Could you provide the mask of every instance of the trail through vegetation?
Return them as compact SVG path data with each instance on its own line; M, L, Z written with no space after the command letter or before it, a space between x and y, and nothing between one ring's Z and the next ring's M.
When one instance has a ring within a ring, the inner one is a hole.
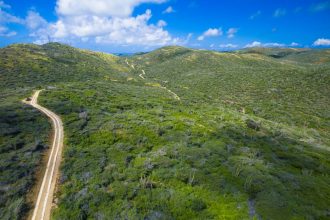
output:
M52 215L53 219L276 219L329 219L330 195L330 138L330 90L330 50L321 50L266 48L255 48L225 53L202 51L179 47L166 47L147 53L126 57L122 57L82 50L59 44L52 43L44 45L13 45L0 50L1 124L0 219L20 219L29 208L25 196L34 182L33 175L47 142L50 127L42 115L29 107L22 106L19 101L40 86L46 88L39 100L40 104L57 113L62 119L66 134L57 205Z

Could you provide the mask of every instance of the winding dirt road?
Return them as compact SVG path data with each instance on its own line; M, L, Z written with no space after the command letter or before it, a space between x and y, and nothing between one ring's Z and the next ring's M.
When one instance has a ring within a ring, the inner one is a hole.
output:
M173 95L174 99L179 100L177 101L181 101L181 99L177 94L170 90L166 87L161 86L160 88L164 89L165 90L171 94ZM144 80L147 78L143 77L147 75L146 74L145 70L142 69L142 74L139 74L139 77ZM125 61L126 63L126 64L132 68L134 71L135 69L135 68L133 64L131 66L129 63L127 57Z
M38 96L42 90L37 90L30 101L24 101L28 104L39 110L50 118L52 122L54 129L54 137L50 155L48 161L46 169L43 178L41 186L39 190L37 199L33 213L32 220L46 220L50 219L50 217L53 201L53 197L61 160L61 156L63 145L63 140L64 134L62 122L59 116L47 109L41 106L37 102Z

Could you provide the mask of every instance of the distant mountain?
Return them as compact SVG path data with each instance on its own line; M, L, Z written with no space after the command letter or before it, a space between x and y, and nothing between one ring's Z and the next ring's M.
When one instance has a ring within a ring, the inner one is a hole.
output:
M237 52L242 53L252 53L265 55L274 58L282 59L299 62L304 63L321 64L330 62L330 50L328 49L304 49L298 48L300 49L292 48L249 48Z

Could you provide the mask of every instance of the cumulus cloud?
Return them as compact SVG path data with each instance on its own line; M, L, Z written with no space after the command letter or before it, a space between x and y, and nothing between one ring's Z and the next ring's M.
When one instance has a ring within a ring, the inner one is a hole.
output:
M198 38L199 41L203 41L206 37L214 37L223 35L223 32L221 28L210 28L206 31L200 36Z
M81 16L86 15L108 17L127 17L131 15L135 7L143 3L162 3L167 0L110 0L112 1L106 0L92 0L94 1L88 0L58 0L56 5L56 10L59 15L66 16Z
M292 47L296 47L300 45L299 44L295 42L293 42L289 45Z
M30 33L29 36L34 38L36 39L34 42L34 43L39 44L43 44L48 42L50 38L49 26L50 24L37 12L33 10L30 10L27 15L25 19L25 26L29 29Z
M163 20L159 20L157 24L158 27L163 27L167 26L167 23Z
M230 44L220 44L219 47L222 48L231 49L238 48L238 45L229 43Z
M43 43L47 42L49 37L54 41L67 42L79 40L83 42L88 41L103 44L151 46L162 46L168 44L174 44L181 42L180 39L174 38L163 28L168 24L161 19L157 24L149 24L152 14L149 9L144 13L136 16L132 16L132 12L137 5L143 3L162 3L166 0L110 0L112 1L102 0L91 1L83 0L58 0L56 8L58 15L58 20L52 23L48 23L45 28L45 20L37 14L31 14L30 19L35 26L40 26L37 30L33 31L31 35L36 37L36 43Z
M261 47L262 46L261 42L255 41L251 43L246 45L245 48L256 47Z
M275 18L281 17L286 15L287 12L286 9L279 8L276 10L275 11L273 15Z
M330 39L320 38L321 39L317 39L313 44L313 46L330 46Z
M41 27L45 27L49 24L48 23L43 17L42 18L38 12L32 10L30 11L29 11L27 16L25 20L26 25L28 28L33 30Z
M265 47L285 47L286 45L285 44L277 43L266 43L262 45Z
M277 43L263 43L256 41L253 42L249 44L245 45L245 48L258 47L283 47L287 46L285 44Z
M238 29L236 28L230 28L227 32L227 37L229 38L233 38L238 31Z
M96 42L101 43L111 43L144 45L148 45L161 46L166 44L172 41L170 34L162 29L162 27L146 24L151 17L151 11L147 10L145 14L140 15L134 18L134 17L123 19L116 19L100 21L94 21L89 25L85 25L82 29L80 28L73 30L73 34L79 36L89 36L93 35L95 30L92 25L98 23L107 25L104 30L100 30L96 37Z
M163 13L164 14L176 13L175 12L175 11L172 6L170 6L164 10Z

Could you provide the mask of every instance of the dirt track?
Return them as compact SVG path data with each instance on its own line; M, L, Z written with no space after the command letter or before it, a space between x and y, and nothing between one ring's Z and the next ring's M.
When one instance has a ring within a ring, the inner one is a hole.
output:
M181 101L181 99L177 94L170 90L166 87L161 86L160 88L164 89L168 92L171 93L176 100ZM145 70L142 69L142 74L139 74L139 77L144 80L147 79L145 78L146 74ZM127 65L132 67L133 70L135 70L135 69L134 65L130 65L128 61L128 59L125 60L125 61Z
M63 140L64 134L62 122L59 116L47 109L41 106L37 102L38 96L42 90L37 90L30 101L25 101L25 103L29 104L43 113L48 116L51 120L53 125L54 131L54 137L49 158L40 189L38 191L38 195L37 199L33 213L32 220L46 220L50 219L50 217L53 201L53 197L61 160L61 156L63 145Z

